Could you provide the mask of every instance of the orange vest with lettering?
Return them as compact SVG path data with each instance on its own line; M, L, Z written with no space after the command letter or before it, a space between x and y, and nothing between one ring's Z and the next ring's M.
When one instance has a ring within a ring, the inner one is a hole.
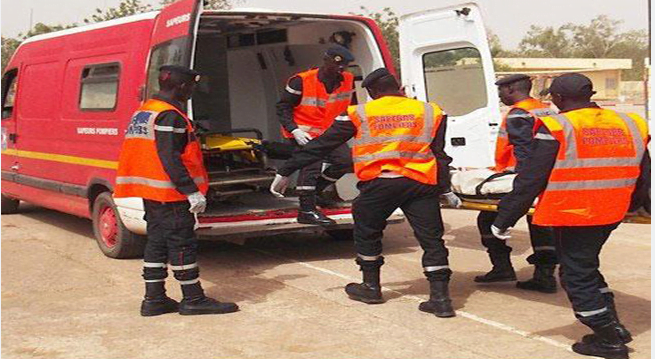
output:
M318 78L318 68L314 68L297 74L302 80L302 98L299 105L294 108L293 115L294 122L298 125L299 128L307 132L314 138L320 135L331 126L334 118L345 112L351 101L354 90L352 88L354 77L350 72L342 72L343 79L339 87L331 93L327 93L325 86ZM282 128L283 137L290 138L294 137L291 133Z
M547 105L536 99L532 98L528 98L517 103L512 106L505 116L502 122L499 130L496 144L495 159L495 169L498 173L509 169L513 169L516 165L516 159L514 155L514 146L510 143L507 130L507 119L515 116L510 114L511 110L520 109L527 111L534 119L536 124L539 117L549 115L556 114Z
M357 128L352 150L355 173L360 180L365 181L377 178L383 172L392 172L423 183L433 185L437 185L437 162L432 151L431 146L443 117L443 112L437 105L399 96L386 96L362 105L348 107L349 118Z
M640 117L634 114L625 114L598 108L584 108L552 116L542 117L541 121L560 145L556 161L545 189L538 201L533 218L533 224L548 226L587 226L606 225L621 221L628 210L637 179L640 174L640 166L648 140L648 124Z
M190 138L181 157L183 163L201 192L205 195L208 189L208 176L203 161L200 143L195 137L193 127L189 119L172 105L161 100L149 99L134 114L126 132L125 140L120 153L114 194L114 198L131 197L139 197L150 200L165 202L183 201L187 200L185 195L177 191L174 184L166 173L158 155L155 138L155 120L161 112L172 110L179 113L186 120L186 131ZM170 132L177 132L174 128L170 127ZM158 127L169 128L165 126Z

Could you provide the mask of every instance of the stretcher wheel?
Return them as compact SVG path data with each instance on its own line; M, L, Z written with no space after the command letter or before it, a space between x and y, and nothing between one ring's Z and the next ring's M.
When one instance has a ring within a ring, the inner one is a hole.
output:
M109 192L103 192L98 195L94 201L92 213L92 219L94 234L99 247L104 254L111 258L121 259L142 257L147 237L139 235L133 233L126 228L120 219L116 206Z
M0 208L2 216L3 215L11 214L15 214L18 213L18 207L20 203L20 200L8 197L4 195L1 195L1 203Z

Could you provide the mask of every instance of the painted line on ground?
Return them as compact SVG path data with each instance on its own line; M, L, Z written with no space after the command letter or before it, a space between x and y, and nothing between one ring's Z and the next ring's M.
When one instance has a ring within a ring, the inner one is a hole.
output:
M562 343L556 340L539 335L524 331L519 329L493 320L487 319L465 311L457 309L456 311L458 315L468 319L502 330L530 339L538 341L572 352L572 350L569 344ZM251 250L280 259L286 260L317 271L330 275L335 276L348 281L359 281L358 278L350 276L305 262L281 256L259 249L251 248ZM384 292L391 292L400 295L408 299L421 302L425 299L415 295L407 295L395 290L385 287L381 287Z

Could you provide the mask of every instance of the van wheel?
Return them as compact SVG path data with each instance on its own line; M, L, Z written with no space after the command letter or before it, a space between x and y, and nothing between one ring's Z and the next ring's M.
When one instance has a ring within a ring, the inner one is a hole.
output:
M18 213L18 209L20 202L20 200L8 197L3 194L1 195L1 204L0 206L1 214L4 215L10 214L14 214Z
M103 192L97 196L93 205L92 219L94 234L97 242L100 248L105 255L111 258L121 259L141 257L144 251L146 241L146 237L133 233L126 228L120 219L116 206L109 192Z
M353 233L353 229L335 229L333 230L326 230L326 233L335 240L340 241L350 241L354 239Z

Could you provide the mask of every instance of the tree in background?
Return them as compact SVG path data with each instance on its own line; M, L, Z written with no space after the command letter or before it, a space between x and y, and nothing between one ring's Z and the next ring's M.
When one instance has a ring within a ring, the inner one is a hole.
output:
M232 9L233 5L231 0L204 0L204 9L209 10L223 10ZM178 0L161 0L159 4L165 6ZM241 0L237 0L238 3Z
M538 57L561 58L571 57L572 51L572 43L568 28L562 27L556 29L551 26L545 27L532 25L519 44L518 56L529 57Z
M381 12L373 12L364 6L360 6L360 9L365 13L355 14L356 15L368 17L375 21L380 29L389 49L395 67L398 73L400 73L399 50L399 43L398 30L399 20L396 14L388 7L383 8Z
M38 35L71 28L77 26L77 24L65 25L49 25L41 23L37 23L26 34L20 33L17 38L2 37L2 69L4 70L10 59L22 41L28 38Z

